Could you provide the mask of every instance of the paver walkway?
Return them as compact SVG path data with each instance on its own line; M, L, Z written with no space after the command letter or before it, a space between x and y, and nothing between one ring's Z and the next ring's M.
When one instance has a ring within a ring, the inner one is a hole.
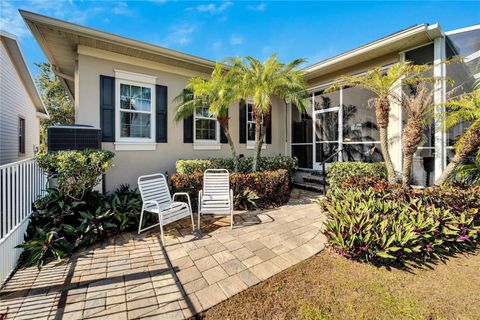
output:
M303 192L299 199L292 198L289 204L278 209L254 212L237 212L235 216L235 227L230 231L228 219L208 218L202 220L202 232L192 234L188 219L171 225L167 233L166 245L162 248L158 233L153 231L142 234L128 233L113 237L102 243L88 248L72 257L67 261L49 263L39 272L36 267L20 270L11 278L0 292L0 315L8 308L8 319L83 319L87 318L118 319L181 319L190 317L267 278L321 251L324 247L325 239L321 232L324 219L311 193Z

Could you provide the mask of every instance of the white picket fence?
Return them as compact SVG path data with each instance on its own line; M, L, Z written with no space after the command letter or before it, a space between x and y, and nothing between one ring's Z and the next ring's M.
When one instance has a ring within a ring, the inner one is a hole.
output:
M14 248L24 241L24 236L32 210L32 203L39 198L46 194L47 174L39 167L34 158L24 160L0 166L0 273L0 285L4 282L15 268L22 249Z

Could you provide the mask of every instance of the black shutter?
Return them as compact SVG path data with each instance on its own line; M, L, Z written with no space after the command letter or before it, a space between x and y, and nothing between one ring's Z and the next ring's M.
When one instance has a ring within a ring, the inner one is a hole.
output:
M229 143L228 142L228 140L226 136L222 127L220 125L220 143L225 144ZM228 117L228 109L227 111L227 119Z
M245 100L241 99L239 103L239 135L240 139L239 143L246 143L247 128L246 121L246 105Z
M184 133L184 143L193 143L193 122L194 118L193 115L189 117L184 119L183 123ZM189 92L189 90L188 89L184 89L184 94Z
M168 124L167 120L168 100L168 91L166 86L156 85L156 142L166 143L167 141Z
M266 138L265 140L266 144L271 144L272 142L272 113L270 113L270 116L268 120L268 127L266 129Z
M115 142L115 78L113 77L100 75L100 127L102 131L102 142Z

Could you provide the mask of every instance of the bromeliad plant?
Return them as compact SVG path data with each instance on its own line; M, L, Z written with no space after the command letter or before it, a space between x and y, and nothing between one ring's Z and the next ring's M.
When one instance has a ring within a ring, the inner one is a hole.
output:
M392 186L370 178L365 184L357 179L354 183L350 182L350 189L336 189L330 192L327 198L320 203L328 214L329 220L326 227L326 233L332 246L346 256L358 260L379 263L396 263L411 260L440 259L445 255L468 249L478 244L480 237L480 209L479 188L462 189L453 187L433 188L422 190L414 190L402 188L397 185Z
M40 268L47 260L67 257L78 248L83 245L92 244L111 235L122 231L133 230L138 226L141 207L141 199L137 190L130 190L127 186L123 186L113 193L105 195L95 191L85 193L82 201L76 201L66 196L59 189L49 189L46 197L37 201L28 227L24 243L19 246L25 250L19 264L25 266L36 265ZM144 221L149 224L153 216L148 215Z

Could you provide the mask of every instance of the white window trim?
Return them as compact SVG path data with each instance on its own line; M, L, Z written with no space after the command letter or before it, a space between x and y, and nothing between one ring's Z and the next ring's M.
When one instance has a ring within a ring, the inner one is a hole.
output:
M219 150L221 149L220 138L220 127L219 123L214 117L200 116L198 116L195 112L194 115L193 124L194 150ZM215 123L216 139L214 140L196 139L196 120L198 120L199 119L203 119L208 120L215 121Z
M246 148L247 150L251 150L255 149L256 141L256 137L255 140L249 140L248 137L248 127L249 123L255 123L256 125L256 121L249 121L248 118L248 105L251 104L253 110L253 101L251 100L247 100L246 103L246 129ZM262 146L262 149L266 149L266 142L265 140Z
M155 136L156 130L155 126L156 122L156 114L155 109L156 93L155 86L157 77L149 75L141 74L122 70L114 69L115 73L115 144L115 150L121 151L124 150L156 150L156 138ZM151 108L150 112L144 111L137 111L133 113L141 113L150 114L150 124L151 122L150 131L150 138L136 138L120 137L120 111L121 113L120 105L120 84L134 85L151 89Z

